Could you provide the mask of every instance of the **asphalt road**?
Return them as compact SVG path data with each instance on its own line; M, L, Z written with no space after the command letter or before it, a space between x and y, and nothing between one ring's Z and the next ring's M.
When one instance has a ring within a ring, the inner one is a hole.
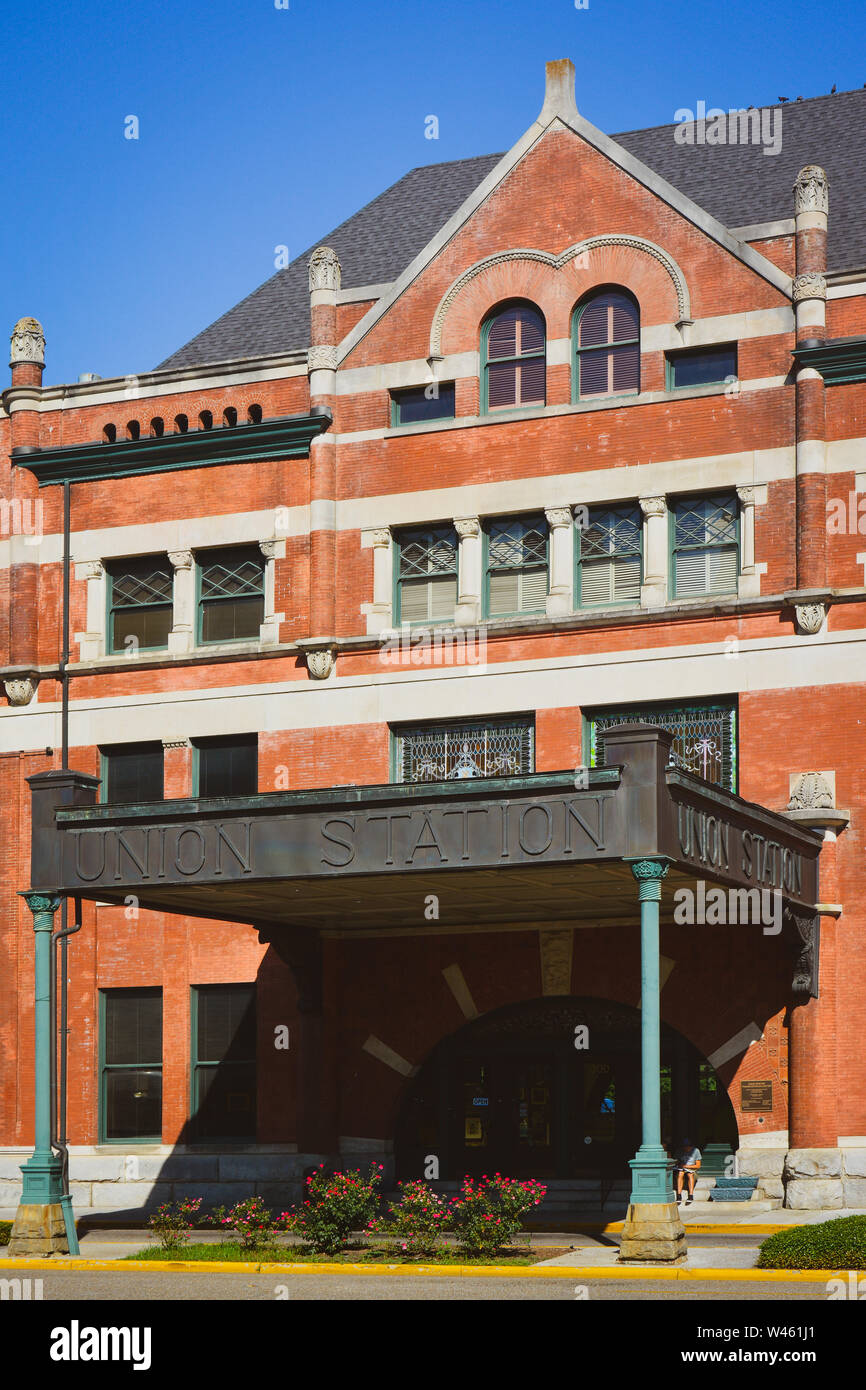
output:
M765 1300L828 1301L824 1283L776 1282L739 1284L733 1281L613 1280L581 1280L576 1269L573 1278L553 1279L340 1275L292 1275L225 1273L106 1273L46 1271L43 1277L43 1300L76 1303L80 1301L103 1300L142 1303L158 1301L490 1301L643 1301L688 1302L707 1300L759 1302Z

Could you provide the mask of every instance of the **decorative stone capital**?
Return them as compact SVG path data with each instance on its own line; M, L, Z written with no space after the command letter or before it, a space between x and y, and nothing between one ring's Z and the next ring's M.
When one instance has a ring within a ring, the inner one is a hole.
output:
M53 916L61 904L61 897L56 894L34 891L27 891L20 894L24 899L34 916L34 929L51 929ZM37 920L41 917L42 921Z
M454 524L456 532L461 539L477 537L480 535L480 522L478 517L454 518Z
M325 680L330 676L335 666L335 650L330 647L309 650L306 654L306 660L309 673L314 680Z
M263 556L268 560L272 561L283 556L285 549L285 540L269 539L259 542L259 548Z
M371 543L374 548L386 548L390 546L392 538L390 528L377 528L372 531L371 536Z
M639 498L639 505L644 516L648 518L652 516L660 516L664 514L666 510L666 500L664 496L658 496L654 497L643 497Z
M45 336L40 321L31 317L24 317L16 323L11 336L10 366L14 367L21 363L33 363L44 367Z
M330 344L312 345L308 350L308 358L307 362L308 372L321 369L328 370L337 370L337 350L336 345Z
M754 506L756 499L756 488L752 485L738 486L736 490L739 501L743 507Z
M806 272L797 275L793 281L792 299L795 304L809 300L827 300L827 286L825 276L818 272Z
M787 810L801 810L833 807L835 803L833 789L822 773L814 771L800 773L792 790Z
M101 560L91 560L89 561L77 562L75 567L76 579L88 581L101 579L105 573L103 564Z
M818 603L795 605L795 614L798 631L802 634L811 635L819 632L825 620L826 612L825 605Z
M193 556L191 550L179 550L168 552L168 557L171 564L174 569L191 569L193 564Z
M550 528L565 527L572 525L572 513L568 507L556 507L552 508L545 508L545 516Z
M793 187L794 191L795 214L805 212L818 212L826 214L828 210L828 178L824 169L817 165L807 165L802 168L796 177Z
M38 684L38 680L34 678L4 680L4 687L8 702L12 706L27 706L34 697Z
M339 291L341 287L341 266L337 254L332 248L322 245L315 249L308 263L309 275L309 291L320 290Z
M649 881L660 881L665 878L669 870L669 864L664 860L645 859L631 862L631 870L634 877L638 882Z

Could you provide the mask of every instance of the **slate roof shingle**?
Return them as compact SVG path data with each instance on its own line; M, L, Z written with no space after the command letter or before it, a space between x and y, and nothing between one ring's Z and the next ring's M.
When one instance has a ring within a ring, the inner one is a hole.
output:
M792 218L795 174L806 164L817 163L827 169L830 191L828 270L858 269L866 263L866 90L858 90L781 105L781 152L765 155L763 145L688 145L675 143L673 124L629 132L611 137L728 228ZM393 282L503 157L496 154L415 168L297 258L166 359L159 370L285 353L309 345L308 259L317 244L332 245L341 259L343 288Z

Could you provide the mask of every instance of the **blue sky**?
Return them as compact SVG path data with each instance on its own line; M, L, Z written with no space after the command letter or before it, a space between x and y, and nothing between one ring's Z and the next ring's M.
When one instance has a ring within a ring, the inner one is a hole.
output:
M866 9L860 0L837 0L819 7L780 0L729 0L716 4L661 0L590 0L583 10L572 0L275 0L136 0L30 0L27 5L5 5L0 27L5 96L1 119L5 213L1 224L0 330L6 336L22 314L38 316L47 332L46 383L73 382L86 370L109 376L148 370L274 273L275 248L287 245L292 258L414 166L507 149L532 122L542 105L544 61L569 56L577 68L577 102L582 114L609 134L672 121L677 108L745 106L863 86L866 81ZM425 139L425 117L438 117L439 139ZM124 138L129 115L138 118L138 139Z

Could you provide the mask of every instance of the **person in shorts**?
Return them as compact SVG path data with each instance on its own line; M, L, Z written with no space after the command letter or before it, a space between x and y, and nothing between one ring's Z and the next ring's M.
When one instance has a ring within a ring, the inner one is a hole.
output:
M693 1202L697 1172L701 1164L701 1152L692 1142L689 1138L684 1138L675 1155L674 1172L677 1204L682 1201L683 1184L684 1176L687 1186L687 1205Z

